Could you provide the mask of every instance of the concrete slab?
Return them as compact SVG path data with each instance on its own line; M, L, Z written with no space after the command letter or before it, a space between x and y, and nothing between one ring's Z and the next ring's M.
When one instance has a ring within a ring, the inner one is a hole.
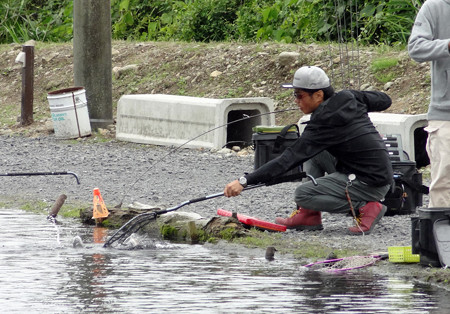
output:
M220 148L230 145L242 143L252 144L252 127L258 125L272 125L276 122L274 115L269 113L274 110L274 103L272 99L264 97L216 99L162 94L141 94L137 95L124 95L119 99L117 113L116 139L139 143L173 146L182 146L192 148ZM249 116L254 118L244 119Z

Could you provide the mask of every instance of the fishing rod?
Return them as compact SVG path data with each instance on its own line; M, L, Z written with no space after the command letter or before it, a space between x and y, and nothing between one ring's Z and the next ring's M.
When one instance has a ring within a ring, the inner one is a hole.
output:
M79 184L80 184L79 178L77 174L73 172L67 171L62 171L58 172L22 172L4 173L0 173L0 176L39 176L58 175L71 175L75 177L78 185Z
M132 189L141 179L143 177L155 166L160 162L170 155L189 143L204 135L223 127L239 122L250 119L260 117L266 115L273 114L290 111L297 110L299 109L297 107L293 108L290 108L277 110L269 112L258 114L250 116L245 114L243 115L244 117L210 129L190 139L178 146L173 148L169 152L158 159L138 178L135 181L130 187L128 191ZM123 204L124 199L128 196L128 192L122 197L122 198L119 204L113 207L119 209L120 209Z
M162 210L142 213L132 218L120 228L104 243L103 247L109 247L116 243L123 244L128 237L137 232L159 216L170 212L175 211L184 206L203 201L219 197L224 196L224 192L219 192L217 193L200 197L185 201L175 206ZM316 186L317 184L313 177L303 172L294 174L276 178L271 181L248 186L243 189L244 191L265 186L269 186L293 181L309 177Z

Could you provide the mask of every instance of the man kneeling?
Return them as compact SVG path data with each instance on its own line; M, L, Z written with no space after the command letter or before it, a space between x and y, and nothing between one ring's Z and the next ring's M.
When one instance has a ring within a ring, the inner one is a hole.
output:
M304 171L316 178L317 186L310 182L304 182L295 189L295 201L298 207L289 218L277 218L275 222L285 225L290 229L305 230L322 230L321 211L333 213L348 213L351 209L355 209L356 226L348 228L351 234L369 234L380 219L384 216L386 209L380 202L389 190L393 177L392 167L384 141L368 117L368 112L385 110L391 106L391 98L383 92L346 90L336 93L331 85L330 80L323 70L314 66L303 66L296 71L292 84L285 84L281 87L293 89L296 104L304 114L311 114L311 117L300 137L278 157L268 162L254 171L226 185L224 192L225 196L230 197L239 195L247 184L265 183L304 163Z

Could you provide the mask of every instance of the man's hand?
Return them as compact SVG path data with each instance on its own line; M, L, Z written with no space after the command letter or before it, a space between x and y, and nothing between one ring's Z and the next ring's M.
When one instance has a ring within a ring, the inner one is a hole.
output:
M227 184L224 190L224 195L227 197L232 197L240 195L240 194L244 188L239 182L238 180L235 180Z

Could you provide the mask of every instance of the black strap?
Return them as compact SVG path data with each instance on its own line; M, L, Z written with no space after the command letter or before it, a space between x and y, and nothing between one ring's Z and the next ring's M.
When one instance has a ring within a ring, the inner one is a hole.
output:
M281 150L281 148L286 139L286 136L290 128L295 127L296 129L297 137L299 137L299 128L297 124L291 124L284 127L277 136L276 140L275 140L272 152L275 153L279 153Z

